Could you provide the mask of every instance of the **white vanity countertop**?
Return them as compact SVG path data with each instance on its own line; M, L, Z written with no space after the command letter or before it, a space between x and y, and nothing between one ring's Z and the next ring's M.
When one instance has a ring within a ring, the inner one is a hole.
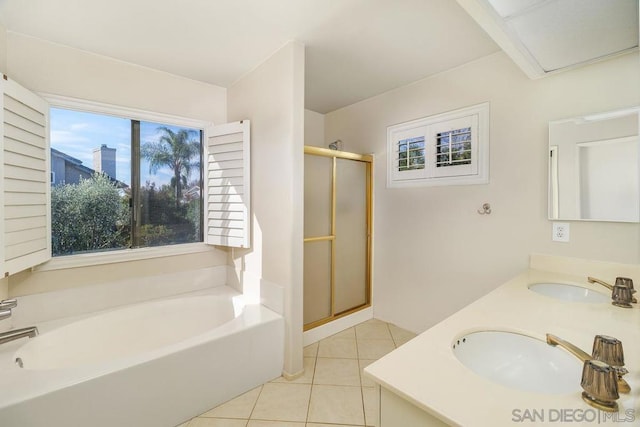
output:
M640 426L640 307L635 303L631 309L618 308L608 303L596 304L564 302L528 290L530 284L546 282L574 284L605 294L611 292L601 286L587 283L586 276L574 276L552 272L530 269L461 310L366 368L365 372L378 384L449 424L476 427L488 427L522 425L541 425L540 418L535 422L525 418L526 411L543 411L545 423L556 426L562 410L568 426L598 426L598 420L580 421L581 411L592 409L581 398L580 378L576 378L578 391L570 394L541 394L511 389L488 380L474 373L458 361L452 350L456 339L471 332L485 330L502 330L520 333L545 341L547 333L552 333L591 353L594 335L600 334L614 336L622 341L625 355L625 364L630 373L625 376L632 389L630 394L620 394L618 422L600 419L600 425ZM587 414L602 416L606 413L594 410Z

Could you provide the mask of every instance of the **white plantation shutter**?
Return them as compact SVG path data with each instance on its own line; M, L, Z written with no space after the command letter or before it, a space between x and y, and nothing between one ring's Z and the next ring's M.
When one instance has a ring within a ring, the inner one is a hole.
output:
M206 243L214 245L245 248L250 247L250 124L248 120L212 127L207 130L206 157Z
M483 103L387 127L387 187L454 185L487 184L489 180L489 103Z
M474 114L433 124L430 128L430 138L432 142L433 151L430 156L434 165L432 175L437 177L477 175L478 171L478 115ZM458 154L461 159L456 160L455 154Z
M0 83L2 93L0 116L0 133L2 137L0 144L0 192L2 196L0 219L0 233L3 237L0 251L1 271L5 277L44 262L51 258L50 199L50 157L48 139L48 102L4 76Z

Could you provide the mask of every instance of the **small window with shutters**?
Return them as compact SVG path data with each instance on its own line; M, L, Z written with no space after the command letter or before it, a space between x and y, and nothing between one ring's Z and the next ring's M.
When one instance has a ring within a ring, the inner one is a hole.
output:
M389 187L447 185L478 184L488 183L489 123L489 103L474 106L440 114L388 127L387 132L387 183Z

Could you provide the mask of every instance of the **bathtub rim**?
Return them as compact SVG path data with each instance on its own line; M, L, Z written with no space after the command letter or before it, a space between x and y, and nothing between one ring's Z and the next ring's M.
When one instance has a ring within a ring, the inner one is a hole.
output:
M39 344L42 339L50 339L51 335L64 334L62 331L68 328L76 334L79 332L73 330L84 322L109 322L115 316L122 312L132 312L138 309L163 311L167 308L166 303L178 303L173 305L174 307L184 300L193 300L201 298L205 298L213 300L212 304L222 304L234 306L234 315L218 322L216 326L194 334L188 335L184 338L175 340L166 345L152 345L147 349L140 352L131 353L125 353L112 359L114 361L127 358L137 354L143 355L164 348L180 348L179 344L190 341L201 335L207 334L227 324L244 315L246 306L242 301L239 312L235 312L236 303L232 300L243 297L239 296L224 297L206 294L208 295L194 295L166 298L116 307L110 310L105 310L59 326L40 333L38 337L27 340L13 352L13 360L20 356L27 366L21 369L32 371L44 371L70 369L75 369L80 366L91 366L96 367L104 363L104 360L90 361L83 363L55 367L35 368L28 366L31 362L25 358L29 356L28 348ZM100 345L101 337L90 339L88 345ZM91 334L91 330L86 330L87 334Z
M27 342L18 343L19 339L6 349L0 349L0 374L3 378L4 387L0 392L0 410L20 403L26 400L34 399L67 387L115 372L124 370L147 363L153 360L169 356L174 353L204 345L212 341L236 334L240 331L258 327L262 324L281 321L284 317L259 304L249 304L244 307L242 314L209 331L161 348L101 363L47 370L38 370L22 369L16 366L13 358L17 350ZM43 330L50 331L87 318L129 307L161 300L170 300L191 297L215 295L221 298L242 297L235 289L227 286L218 286L210 289L182 294L114 308L71 318L67 321L60 319L42 324Z

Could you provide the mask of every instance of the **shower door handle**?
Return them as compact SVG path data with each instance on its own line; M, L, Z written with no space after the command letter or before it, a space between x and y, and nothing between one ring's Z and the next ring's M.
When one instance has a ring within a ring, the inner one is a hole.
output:
M305 238L302 240L306 243L307 242L326 241L331 241L335 240L335 235L326 235L328 236L324 236L314 237Z

